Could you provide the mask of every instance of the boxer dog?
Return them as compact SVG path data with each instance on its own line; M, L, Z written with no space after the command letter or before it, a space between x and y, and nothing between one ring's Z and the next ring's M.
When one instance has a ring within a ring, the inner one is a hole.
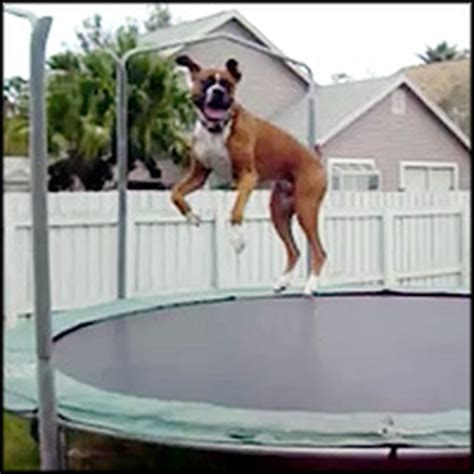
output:
M191 80L191 94L198 116L192 138L189 172L172 188L171 200L181 213L192 224L199 225L200 220L185 199L186 195L202 187L212 170L220 177L235 182L237 194L230 218L232 234L231 241L237 254L243 250L245 243L241 226L244 216L244 209L253 189L261 182L274 182L270 203L272 222L286 249L288 264L274 286L274 291L282 291L289 285L292 273L300 254L292 234L291 221L294 213L308 240L311 253L311 272L304 288L304 295L312 295L316 288L318 275L326 258L318 233L318 212L327 187L326 175L319 153L305 147L286 132L245 110L235 99L236 86L242 77L236 59L229 59L222 69L202 67L185 54L176 58L176 64L188 68Z

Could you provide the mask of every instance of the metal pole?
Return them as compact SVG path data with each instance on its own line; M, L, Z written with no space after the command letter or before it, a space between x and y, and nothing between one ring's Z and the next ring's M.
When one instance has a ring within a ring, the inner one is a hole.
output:
M118 209L118 298L126 298L126 238L127 216L127 182L128 160L127 119L128 110L127 103L127 83L126 64L120 60L116 65L117 110L116 115L117 119L117 149L118 181L118 192L119 196Z
M47 201L47 145L46 138L47 126L45 110L45 99L44 80L46 44L52 22L50 17L37 18L30 12L13 8L5 7L6 12L29 20L33 29L30 41L30 105L29 109L30 127L29 153L31 170L32 225L34 287L34 306L36 342L39 412L39 425L41 466L41 470L59 470L60 466L59 447L54 379L54 373L51 363L52 342L51 331L51 318L48 230Z
M127 265L126 264L127 254L126 250L127 206L128 143L127 126L128 105L127 94L127 85L126 60L121 60L112 50L104 49L104 52L108 54L115 62L116 72L116 131L118 179L118 232L117 265L117 292L119 300L127 297L126 286Z
M31 91L30 124L31 128L30 147L30 155L32 180L33 240L35 315L38 367L39 409L39 419L41 466L42 470L56 470L60 469L54 374L51 362L52 343L51 326L50 283L47 202L47 145L46 138L47 128L45 108L44 74L46 41L52 22L52 18L40 18L34 24L31 39L30 59L31 69L30 77Z

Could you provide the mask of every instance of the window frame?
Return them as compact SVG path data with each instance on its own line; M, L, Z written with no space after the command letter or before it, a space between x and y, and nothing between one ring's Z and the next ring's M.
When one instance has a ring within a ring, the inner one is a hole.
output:
M363 191L358 191L350 190L353 192L380 192L382 189L382 174L380 170L376 166L375 159L367 158L351 158L347 157L343 158L337 157L328 157L328 171L329 191L333 192L344 191L350 191L342 189L335 190L333 187L334 165L343 164L357 164L368 165L373 166L373 174L378 175L378 185L377 189L372 190L368 189ZM369 176L369 173L365 174Z
M431 189L432 174L431 169L441 169L446 168L454 170L454 183L452 187L449 191L455 191L459 190L459 164L451 161L404 161L399 162L399 191L406 191L406 169L411 167L414 168L428 168L428 192L434 192Z

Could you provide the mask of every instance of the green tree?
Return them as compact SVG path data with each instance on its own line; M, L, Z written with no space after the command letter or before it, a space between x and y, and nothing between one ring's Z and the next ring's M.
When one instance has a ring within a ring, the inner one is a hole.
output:
M16 76L5 80L3 87L4 123L3 132L3 151L4 155L17 156L24 156L28 155L28 143L29 132L28 109L28 100L29 94L28 81L20 77Z
M110 149L110 135L109 131L113 124L114 113L113 104L114 100L113 71L113 66L107 56L101 51L95 50L82 56L69 51L55 55L47 62L50 69L47 93L48 130L50 151L56 155L61 154L78 161L99 158L107 154Z
M47 76L48 145L50 154L65 157L82 164L110 156L115 160L116 103L115 63L103 48L109 48L120 56L137 45L141 26L131 18L113 33L104 29L99 14L84 21L81 29L76 33L80 48L62 52L49 58ZM192 123L194 112L188 91L181 84L180 78L171 61L157 55L143 54L133 58L127 63L128 77L128 129L130 161L140 159L153 165L157 160L170 158L177 162L182 161L188 149L186 131ZM4 112L6 99L15 103L14 119L4 129L4 137L9 142L8 151L19 148L19 140L28 137L28 96L26 82L14 78L4 82ZM153 30L171 21L168 9L155 3L150 16L143 29ZM6 148L4 139L4 153Z
M16 115L4 119L3 134L3 154L9 156L28 156L29 134L29 128L28 119L20 115Z
M70 51L53 56L48 63L51 72L48 85L48 112L50 141L53 153L61 152L76 160L85 160L109 154L115 155L115 66L113 61L101 48L108 47L121 56L127 51L137 46L140 29L135 21L129 20L112 35L102 29L101 17L97 15L83 23L83 28L77 34L82 50L76 54ZM146 162L169 158L177 162L182 160L187 150L187 140L184 132L189 126L194 116L188 91L183 88L172 62L157 55L144 55L133 57L128 64L128 117L129 151L132 159L140 159Z
M167 5L164 5L160 3L153 3L148 6L150 10L148 19L144 23L145 28L147 32L151 32L157 29L169 26L171 25L171 14Z
M433 48L433 47L426 46L426 51L422 54L417 55L424 63L428 64L436 62L448 61L450 60L461 59L468 56L469 54L468 50L459 51L455 45L451 46L445 41L443 41Z

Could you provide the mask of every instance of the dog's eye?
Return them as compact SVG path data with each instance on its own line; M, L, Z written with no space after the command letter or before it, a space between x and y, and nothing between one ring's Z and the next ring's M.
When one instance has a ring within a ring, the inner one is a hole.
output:
M201 84L203 88L207 88L211 86L216 82L215 78L211 76L201 82Z
M231 86L231 82L226 79L220 79L219 82L219 84L228 90L230 90Z

